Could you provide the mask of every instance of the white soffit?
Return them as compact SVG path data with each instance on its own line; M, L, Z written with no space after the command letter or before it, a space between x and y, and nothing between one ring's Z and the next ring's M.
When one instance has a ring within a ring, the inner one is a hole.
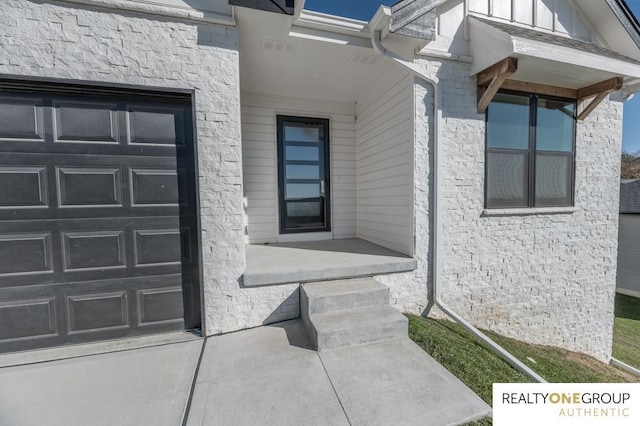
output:
M393 64L377 55L371 47L367 22L302 11L302 22L286 15L272 14L239 7L236 12L240 43L240 83L242 92L352 103L367 95L372 87L389 73L396 71Z
M640 64L629 62L595 53L519 36L512 35L486 24L476 19L469 19L471 53L474 59L471 68L471 76L508 57L518 58L518 71L509 77L511 79L562 87L578 89L616 76L635 79L640 78Z

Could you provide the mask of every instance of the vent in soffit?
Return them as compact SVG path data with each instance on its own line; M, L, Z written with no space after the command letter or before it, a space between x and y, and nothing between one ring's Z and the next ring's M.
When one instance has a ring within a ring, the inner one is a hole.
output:
M365 65L375 65L379 60L379 58L374 56L369 56L360 54L356 54L352 56L351 55L350 62L353 62Z
M278 52L287 53L294 53L296 49L296 44L277 40L261 39L261 48L267 50Z

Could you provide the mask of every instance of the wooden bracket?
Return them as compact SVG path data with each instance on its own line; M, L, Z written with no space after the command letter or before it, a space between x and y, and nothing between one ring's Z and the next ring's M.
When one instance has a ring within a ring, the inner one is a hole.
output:
M505 80L511 75L517 71L518 62L517 58L509 57L491 66L477 74L478 100L478 113L484 113L492 99L493 99Z
M623 85L623 77L615 77L577 90L565 88L511 80L506 79L518 70L518 58L508 57L477 74L478 101L477 105L478 113L484 113L492 100L501 87L512 90L577 99L578 103L577 121L582 122L610 93L620 90Z
M579 104L577 120L581 122L611 93L620 90L623 84L623 79L620 77L614 77L614 78L597 83L578 90L577 93L577 97ZM586 100L589 98L594 98L587 104Z

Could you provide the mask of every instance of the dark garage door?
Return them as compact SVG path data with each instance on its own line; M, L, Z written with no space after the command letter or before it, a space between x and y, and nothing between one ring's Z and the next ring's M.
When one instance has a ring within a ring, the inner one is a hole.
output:
M198 249L192 113L189 95L113 90L84 87L0 82L0 352L6 352L162 332L198 328L200 315L198 272Z

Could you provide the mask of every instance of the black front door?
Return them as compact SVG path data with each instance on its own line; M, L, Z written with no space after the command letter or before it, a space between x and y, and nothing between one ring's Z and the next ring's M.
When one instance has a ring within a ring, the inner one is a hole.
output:
M280 232L285 233L330 231L329 151L329 121L325 119L294 117L287 116L277 116L278 138Z

